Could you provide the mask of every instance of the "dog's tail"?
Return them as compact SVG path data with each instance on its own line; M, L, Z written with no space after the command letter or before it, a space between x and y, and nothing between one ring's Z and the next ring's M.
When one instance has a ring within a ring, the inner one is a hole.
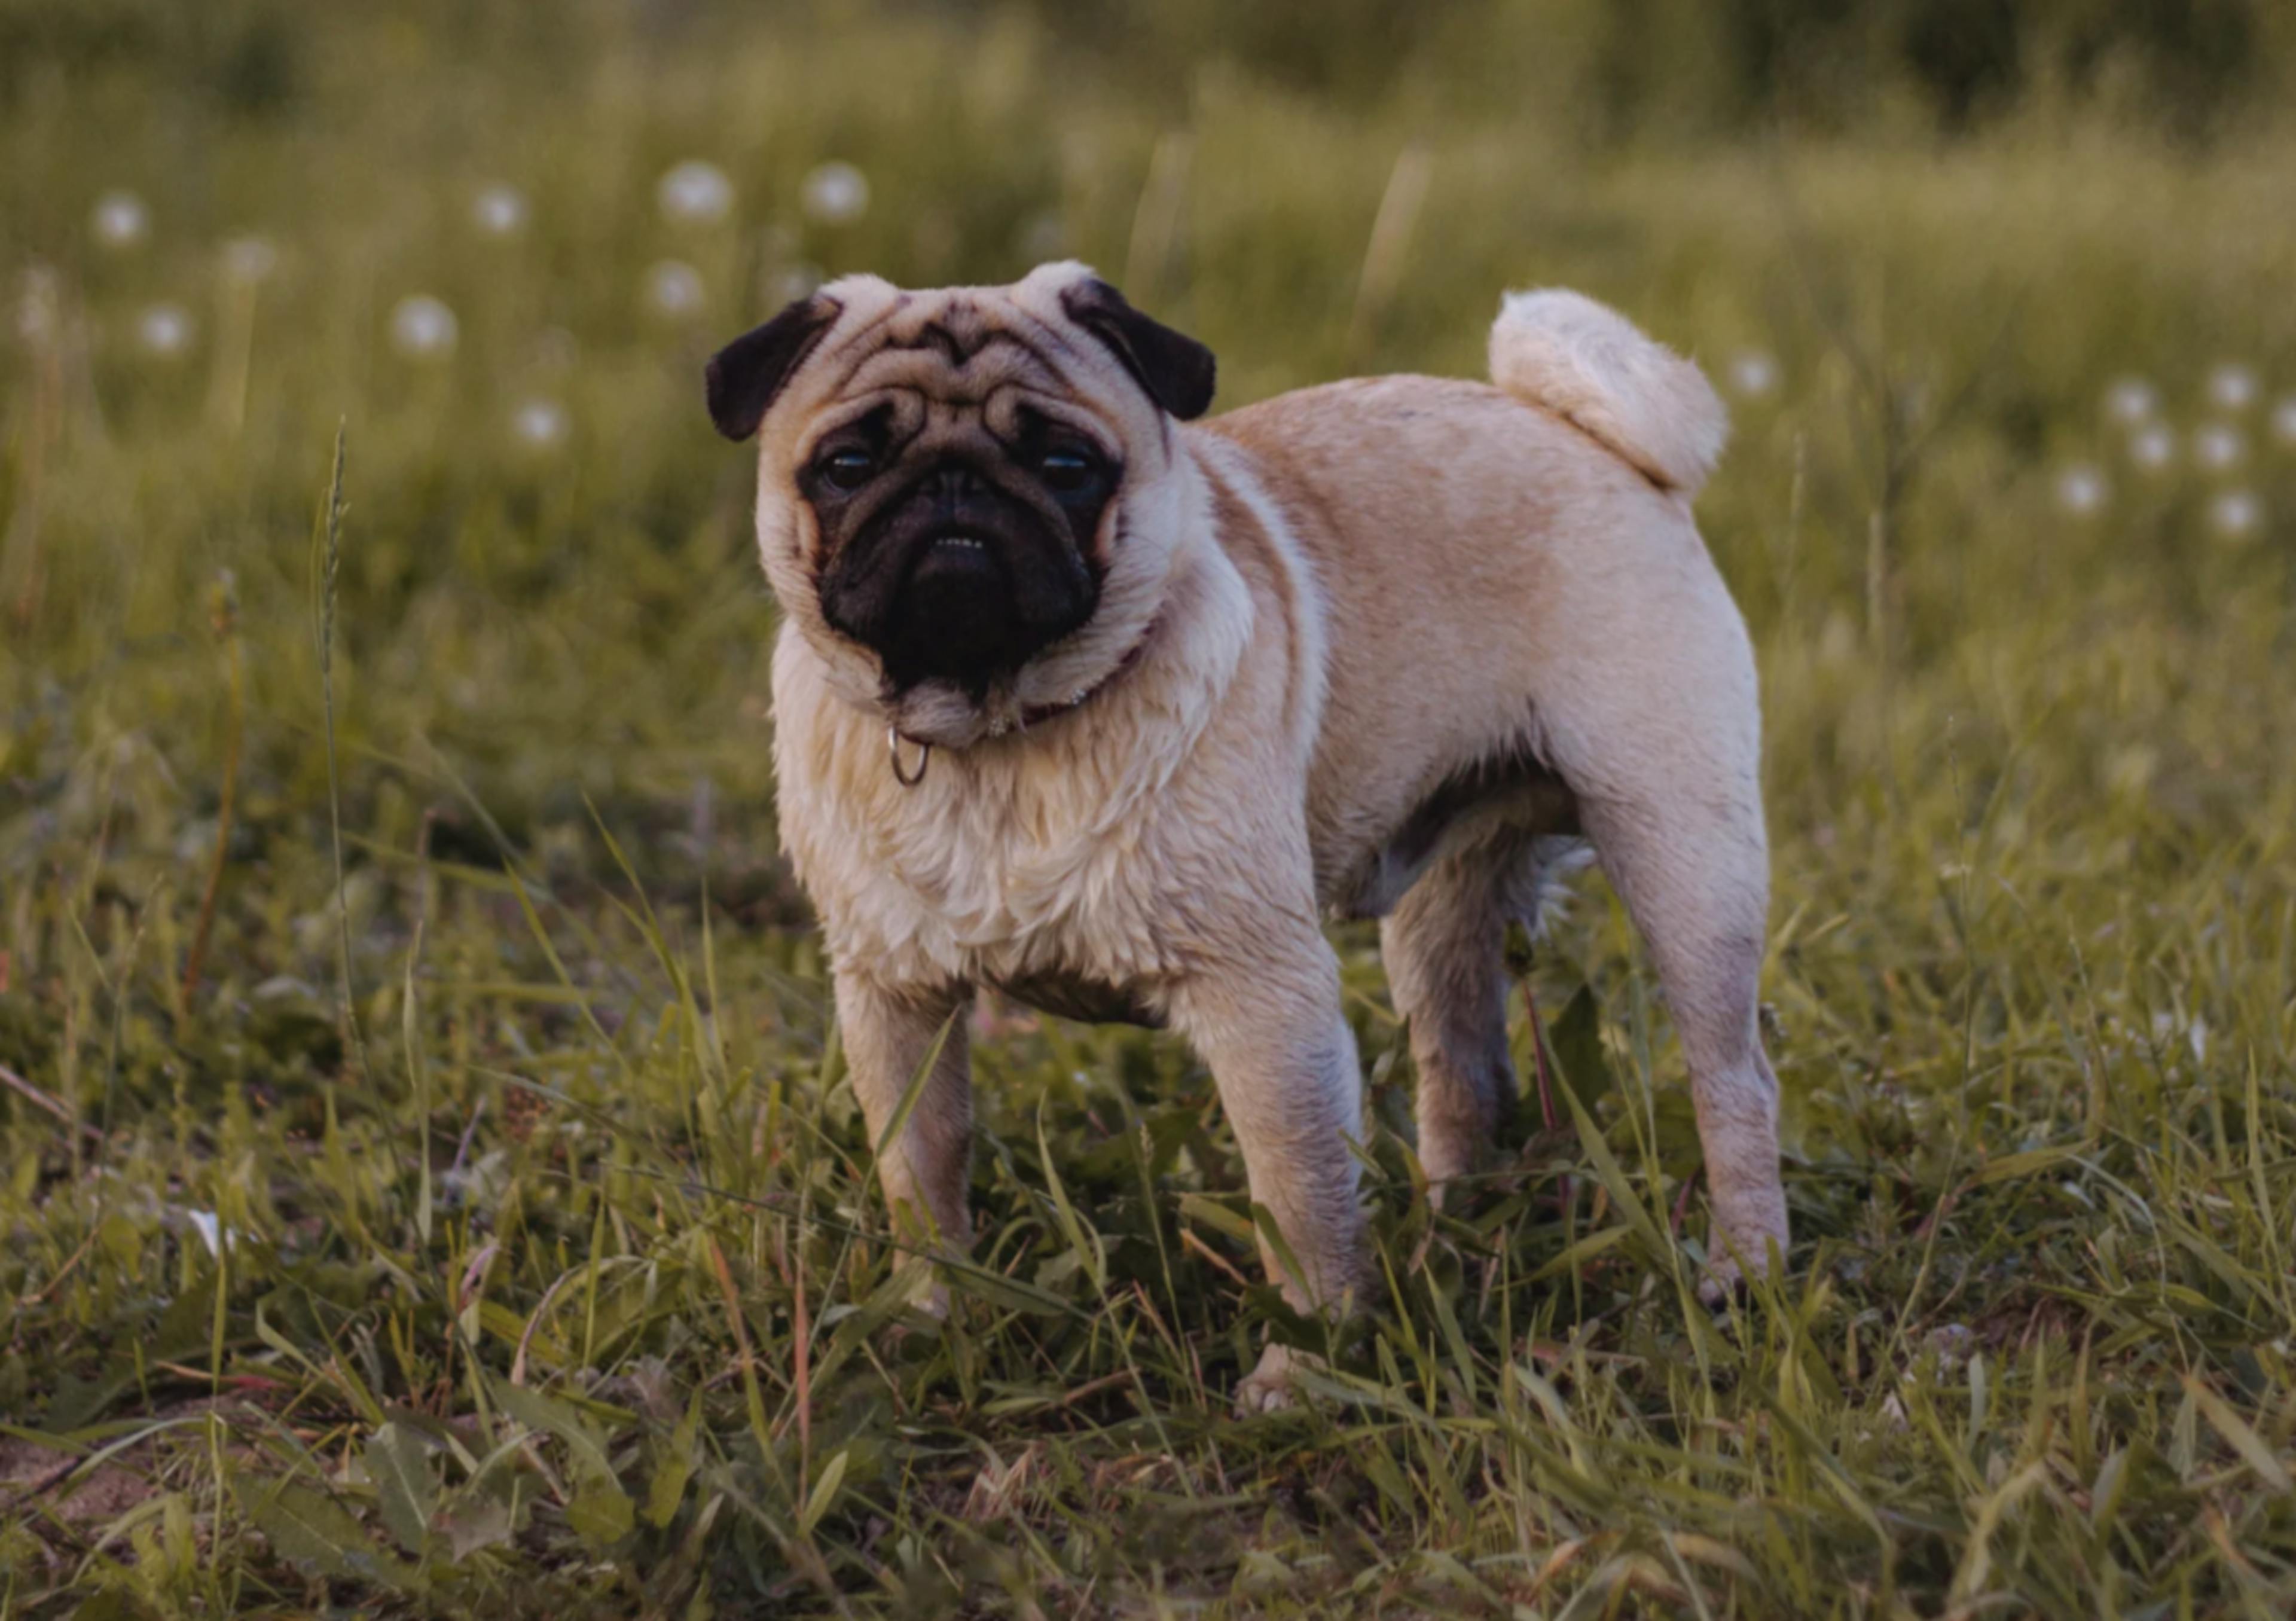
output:
M1601 443L1660 487L1693 498L1718 460L1727 434L1727 411L1696 365L1644 335L1618 312L1570 290L1546 289L1506 294L1488 340L1491 381L1515 397L1560 415Z

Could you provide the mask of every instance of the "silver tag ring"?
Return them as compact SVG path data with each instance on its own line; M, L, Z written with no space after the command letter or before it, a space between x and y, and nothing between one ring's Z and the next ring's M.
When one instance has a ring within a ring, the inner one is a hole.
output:
M892 771L897 782L904 788L914 788L923 781L931 755L931 743L924 742L918 744L920 753L913 774L904 769L901 753L902 738L896 726L889 725L887 733L888 746Z

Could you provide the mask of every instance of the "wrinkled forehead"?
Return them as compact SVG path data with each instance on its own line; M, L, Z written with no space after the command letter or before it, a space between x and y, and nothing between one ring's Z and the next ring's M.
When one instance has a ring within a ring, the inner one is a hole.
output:
M1064 422L1116 448L1122 399L1102 373L1111 363L1093 352L1088 334L1039 317L999 289L958 288L898 293L849 334L840 334L823 367L824 407L813 424L813 438L871 412L890 407L898 428L912 432L934 421L975 416L1000 438L1016 433L1024 409Z

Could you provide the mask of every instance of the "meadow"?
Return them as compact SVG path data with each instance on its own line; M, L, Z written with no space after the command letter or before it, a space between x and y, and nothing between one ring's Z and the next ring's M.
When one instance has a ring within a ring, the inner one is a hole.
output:
M382 6L344 17L19 0L0 15L0 1617L679 1615L2277 1617L2296 1608L2296 127L2261 112L2202 140L2052 96L1948 139L1885 95L1848 128L1671 129L1620 140L1570 112L1568 30L1527 81L1295 82L1215 53L1190 66L1087 47L1025 8L820 8L678 21L679 7ZM1462 1210L1431 1214L1409 1150L1410 1064L1367 931L1337 930L1365 1075L1383 1299L1338 1344L1302 1409L1239 1420L1229 1395L1266 1335L1315 1337L1259 1283L1241 1166L1206 1072L1168 1039L987 1008L976 1036L978 1237L943 1326L902 1305L926 1259L890 1242L804 904L776 853L765 669L775 619L750 536L750 458L709 432L699 379L708 352L825 274L996 282L1073 254L1220 355L1222 405L1359 370L1474 374L1502 288L1577 285L1702 361L1733 405L1734 439L1699 514L1753 631L1764 676L1775 900L1766 992L1797 1241L1787 1273L1715 1316L1693 1295L1705 1221L1683 1068L1646 965L1598 876L1547 938L1514 953L1518 1068L1552 1084Z

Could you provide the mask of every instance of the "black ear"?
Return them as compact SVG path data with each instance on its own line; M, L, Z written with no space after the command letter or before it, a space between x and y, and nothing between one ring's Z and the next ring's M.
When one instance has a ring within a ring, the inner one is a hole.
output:
M1216 360L1211 351L1200 342L1140 313L1113 286L1093 278L1064 291L1061 299L1065 314L1105 342L1127 369L1160 405L1177 419L1191 420L1201 415L1212 402L1216 383Z
M730 440L742 441L757 432L763 417L789 379L842 311L833 299L813 296L792 302L767 322L726 345L709 361L706 373L708 406L718 430Z

